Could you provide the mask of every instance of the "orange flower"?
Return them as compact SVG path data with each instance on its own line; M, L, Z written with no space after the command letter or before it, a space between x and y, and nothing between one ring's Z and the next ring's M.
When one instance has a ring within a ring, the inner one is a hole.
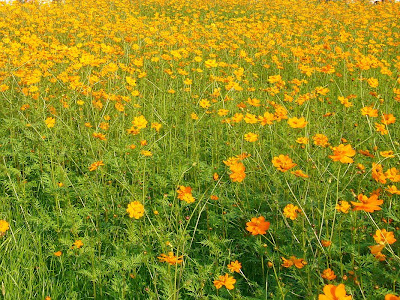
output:
M283 258L285 257L281 257L281 258L283 262L282 266L286 268L288 268L294 265L295 265L296 268L300 269L304 267L307 263L304 259L300 258L296 258L295 256L292 256L288 259Z
M338 286L330 285L326 285L323 289L324 294L320 294L318 300L351 300L352 296L346 294L345 288L345 284L339 284Z
M290 258L293 262L296 268L300 269L304 267L307 263L304 259L300 258L296 258L295 256L291 256Z
M89 171L93 171L98 170L96 169L100 166L104 166L104 165L103 161L97 161L93 163L92 163L90 167L89 166Z
M304 128L307 124L308 123L305 119L304 117L299 118L295 117L291 118L289 118L287 122L288 122L289 126L293 128Z
M224 286L229 290L230 290L234 289L234 285L236 282L236 280L232 277L227 274L223 275L225 276L219 276L219 278L218 279L213 281L214 285L217 289L219 289L223 286Z
M374 236L373 237L376 242L377 243L381 245L390 244L392 244L397 241L396 240L394 237L394 233L392 232L387 232L386 229L380 229L382 230L377 230Z
M258 134L257 134L250 132L244 135L244 139L249 142L254 142L258 140Z
M246 175L245 174L245 165L244 167L243 163L239 162L235 161L237 162L233 162L230 166L230 171L232 172L230 175L231 180L234 182L242 182L244 179Z
M392 294L388 294L386 295L385 296L385 300L400 300L400 297L396 296Z
M400 191L396 186L392 185L390 186L388 186L386 190L387 191L392 194L395 194L400 195Z
M385 255L380 252L384 249L385 245L381 245L381 244L379 245L369 246L371 253L376 259L380 261L384 261L386 259L386 255Z
M62 254L62 252L60 251L58 251L54 253L55 256L60 257Z
M334 280L336 277L335 273L329 268L327 269L325 269L321 275L323 279L324 278L328 280Z
M381 122L386 125L389 125L395 123L396 119L393 114L383 114L382 119L381 117Z
M240 273L240 270L242 267L241 263L237 260L232 262L227 266L229 270L233 273L234 272Z
M372 106L367 106L369 107L365 107L361 109L361 114L364 116L374 117L378 117L378 110L373 108Z
M74 246L79 249L80 248L84 245L82 241L81 240L77 240L73 243L73 247Z
M179 188L177 191L178 195L178 199L179 199L188 203L189 204L195 202L195 198L192 195L192 189L191 187L179 186Z
M286 268L288 268L292 266L294 264L292 260L289 259L289 260L283 257L281 257L282 261L283 261L282 266Z
M283 211L283 213L286 218L290 218L291 220L295 220L297 217L299 212L300 214L301 212L301 211L298 206L296 206L292 204L287 204L289 205L286 205Z
M298 165L294 163L293 163L292 159L287 155L282 155L282 154L277 157L274 157L272 161L273 164L279 171L284 172L285 172L294 167Z
M351 203L354 207L353 208L354 211L360 210L364 210L366 212L373 212L376 210L380 210L382 209L378 206L382 204L383 204L383 200L378 199L378 195L375 194L370 196L369 198L363 194L359 194L358 197L359 202L355 202L351 201Z
M383 174L383 169L381 164L372 163L372 176L375 181L380 183L384 184L388 181L386 181L386 177L384 173Z
M328 144L329 146L328 137L326 135L322 134L317 134L313 136L313 140L315 145L317 146L326 147Z
M349 209L351 208L350 204L346 201L342 201L336 205L336 210L337 210L343 213L348 213Z
M157 258L162 262L166 262L170 264L171 265L181 264L183 261L183 255L178 257L174 255L174 253L173 252L169 252L168 255L164 254L162 254Z
M258 217L259 218L256 217L251 219L251 221L246 223L247 226L246 229L247 230L253 235L264 234L266 234L266 232L269 228L270 226L270 222L264 220L266 219L262 216Z
M332 242L328 240L321 240L321 243L323 247L327 247L331 246Z
M342 163L353 163L353 159L350 157L353 157L356 153L357 152L353 149L352 148L350 144L346 145L340 144L339 146L331 148L333 149L334 154L329 156L333 161L339 161Z
M295 170L297 171L292 171L290 172L296 176L297 177L308 178L310 177L301 170Z

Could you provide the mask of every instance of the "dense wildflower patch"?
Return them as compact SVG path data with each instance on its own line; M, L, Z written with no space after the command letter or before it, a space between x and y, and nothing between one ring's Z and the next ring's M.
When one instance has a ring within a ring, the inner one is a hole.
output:
M400 129L398 123L400 112L400 3L386 2L375 6L361 1L206 0L182 1L171 0L71 1L50 3L0 4L0 198L0 243L2 295L6 298L37 299L228 299L399 299L400 253L399 235L400 219Z

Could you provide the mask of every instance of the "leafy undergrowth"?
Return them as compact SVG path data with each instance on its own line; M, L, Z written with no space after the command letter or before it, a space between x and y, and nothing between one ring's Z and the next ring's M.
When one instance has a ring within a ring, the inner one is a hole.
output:
M255 299L399 299L400 257L399 227L400 223L400 131L397 119L400 115L400 3L379 4L282 0L236 1L231 0L157 1L84 1L0 5L0 198L0 276L2 296L6 299Z

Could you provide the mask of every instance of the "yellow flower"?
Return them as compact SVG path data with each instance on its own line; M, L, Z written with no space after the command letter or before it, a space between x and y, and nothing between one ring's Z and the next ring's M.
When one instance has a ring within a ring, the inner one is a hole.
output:
M93 171L98 170L96 169L100 166L104 166L104 165L103 161L97 161L93 163L92 163L90 167L89 166L89 171Z
M254 142L258 140L258 135L254 133L250 132L244 135L244 139L249 142Z
M163 125L157 122L153 122L152 124L151 122L151 128L153 128L158 132L159 132L162 126Z
M236 279L235 279L227 274L223 275L225 276L219 276L219 278L218 279L213 281L214 285L217 289L219 289L223 286L224 286L229 290L235 289L234 288L234 284L236 283Z
M305 128L308 123L305 119L304 117L299 118L295 117L291 118L289 118L287 122L288 123L290 127L295 128Z
M80 248L84 245L82 241L81 240L77 240L73 243L73 247L74 246L79 249Z
M141 129L147 128L146 127L148 122L144 116L142 115L138 117L135 117L133 121L132 122L133 126L140 130Z
M2 234L6 233L9 229L9 224L8 222L4 220L0 220L0 234Z
M56 122L55 118L51 117L48 117L45 121L46 126L49 128L53 128L55 126L55 122Z
M387 232L386 229L382 229L380 230L376 230L376 232L374 236L373 237L376 243L380 244L381 245L392 244L397 241L396 240L394 237L394 233L392 232Z
M241 263L237 260L232 262L227 266L229 270L233 273L234 272L240 273L240 270L242 267Z
M298 206L296 206L292 204L287 204L289 205L286 205L283 211L283 213L286 218L290 218L291 220L295 220L297 217L299 212L300 214L301 212L301 211Z
M141 218L144 214L144 206L138 201L134 201L130 203L129 203L127 208L126 210L129 215L130 218L134 218L137 219Z
M173 252L169 252L168 255L164 254L162 254L157 258L162 262L166 262L170 264L171 265L181 264L183 261L183 255L178 257L174 255L174 253Z
M329 159L330 158L334 161L339 161L342 163L353 163L353 159L351 157L355 155L356 153L354 149L353 150L350 144L346 145L340 144L339 146L335 147L332 148L333 152L334 152L333 155L329 155Z
M335 273L329 268L327 269L325 269L321 275L323 279L324 278L328 280L334 280L336 277Z
M184 201L189 204L195 202L195 199L192 195L192 188L188 186L188 187L183 186L179 186L179 188L177 191L178 195L178 199Z
M351 300L353 296L348 296L346 293L344 284L339 284L338 286L330 285L326 285L323 289L324 294L320 294L318 298L318 300Z
M141 152L140 152L143 156L148 157L150 157L154 154L150 151L146 150L141 150Z
M308 144L309 139L305 137L300 137L296 139L296 142L299 144L304 144L304 145Z
M279 171L284 172L285 172L294 167L298 165L294 163L293 163L292 159L287 155L282 155L282 154L277 157L274 157L272 161L273 164Z
M351 207L349 203L349 202L342 200L344 201L342 201L338 204L336 206L336 210L337 210L343 213L348 213L348 212Z

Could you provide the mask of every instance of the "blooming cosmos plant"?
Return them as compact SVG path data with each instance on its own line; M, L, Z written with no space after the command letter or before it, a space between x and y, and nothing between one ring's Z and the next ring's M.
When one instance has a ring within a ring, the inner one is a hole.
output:
M246 229L247 230L253 235L262 235L267 233L265 232L269 229L270 225L270 222L264 220L266 219L262 216L259 217L255 217L251 219L251 221L246 223L247 226Z

